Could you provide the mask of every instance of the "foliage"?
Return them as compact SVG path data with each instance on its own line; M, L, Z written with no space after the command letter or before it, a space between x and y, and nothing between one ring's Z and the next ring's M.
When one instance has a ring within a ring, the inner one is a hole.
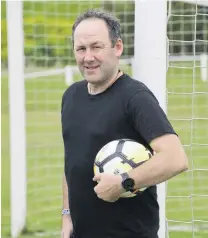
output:
M183 2L176 1L178 2L172 2L171 8L171 12L168 23L167 28L167 34L170 41L170 54L178 54L183 53L192 55L196 53L198 54L204 52L208 53L208 47L207 43L208 39L208 7L200 6L200 5L190 4ZM192 43L195 42L195 44Z
M92 6L86 1L82 1L78 3L74 1L24 1L24 41L25 61L26 65L31 64L37 66L53 66L57 64L65 65L74 63L71 41L70 42L72 24L79 13ZM168 24L167 30L170 43L170 54L185 52L193 55L193 52L208 52L208 45L204 42L208 40L208 15L197 14L196 35L194 34L195 30L195 21L196 5L176 1L178 2L172 2L171 9L171 13ZM124 51L124 56L129 57L134 55L134 1L130 0L127 5L120 1L94 1L93 3L93 7L100 7L116 13L118 18L120 19L123 31ZM7 66L7 33L6 10L5 3L3 0L2 5L1 25L2 27L2 40L1 44L2 56L1 60L3 65ZM208 13L208 8L197 6L197 13ZM192 41L196 39L195 48ZM182 13L183 16L177 16Z

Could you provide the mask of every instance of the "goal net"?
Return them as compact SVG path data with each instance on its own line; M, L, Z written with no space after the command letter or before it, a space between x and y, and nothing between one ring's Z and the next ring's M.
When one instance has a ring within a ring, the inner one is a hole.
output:
M204 5L206 1L188 1L187 2L171 1L168 6L168 31L169 59L167 79L168 101L168 116L179 135L183 143L189 159L189 170L186 172L170 180L167 184L167 201L166 205L167 229L169 237L206 237L208 229L208 211L207 207L208 197L208 164L207 160L208 146L208 106L208 63L207 59L208 51L208 4ZM192 4L186 3L191 2Z
M34 235L59 236L61 224L60 214L62 206L62 191L61 184L63 173L63 148L60 123L60 112L61 98L64 91L71 83L82 79L77 69L70 42L71 28L74 21L78 14L89 8L102 7L116 14L121 21L123 31L124 51L121 61L121 69L134 76L134 67L132 63L134 56L134 1L118 1L83 1L79 2L71 1L23 1L24 29L25 75L26 111L27 181L27 212L25 233ZM208 62L208 7L201 1L169 1L168 6L167 38L168 46L168 69L167 76L168 116L183 143L189 158L189 171L170 180L167 184L166 214L167 220L167 237L176 238L202 237L208 229L207 209L208 199L208 163L207 159L208 149L208 76L207 68ZM4 219L2 229L4 235L8 234L10 229L9 206L5 201L9 199L9 192L5 189L3 213ZM4 160L10 159L6 151ZM6 146L2 148L9 151L10 147ZM3 121L9 119L3 114ZM8 79L5 75L3 82ZM154 41L154 34L151 40Z

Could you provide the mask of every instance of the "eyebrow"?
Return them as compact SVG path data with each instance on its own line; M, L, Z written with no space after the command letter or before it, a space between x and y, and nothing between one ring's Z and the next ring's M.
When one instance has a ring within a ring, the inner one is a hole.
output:
M104 44L100 41L97 41L93 43L90 45L100 44Z
M102 45L104 44L100 41L96 41L91 44L89 45L93 45L91 46L98 44L102 44ZM77 45L76 48L85 47L83 44L79 44L81 45Z

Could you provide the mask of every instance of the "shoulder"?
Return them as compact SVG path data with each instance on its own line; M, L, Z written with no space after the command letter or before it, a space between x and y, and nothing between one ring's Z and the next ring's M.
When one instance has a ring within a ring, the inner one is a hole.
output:
M66 100L64 99L72 96L78 91L79 91L79 90L84 88L86 84L85 80L81 80L83 81L76 82L69 86L64 92L62 96L62 101Z
M162 113L163 115L163 111L159 103L159 102L153 93L144 83L140 81L130 77L129 75L125 74L123 80L122 80L120 89L118 90L121 98L123 102L125 112L127 115L144 114L152 115L153 112Z
M122 80L121 86L120 90L123 97L128 104L133 99L136 97L142 99L142 97L145 101L145 98L149 98L149 97L157 101L156 97L155 96L149 88L141 81L135 79L131 77L127 74L124 74L123 77L124 80Z
M121 87L123 87L128 94L134 93L138 91L144 91L142 90L149 91L150 91L148 87L141 81L133 78L128 75L129 74L125 74L120 77L125 80L121 80L122 84L121 82Z

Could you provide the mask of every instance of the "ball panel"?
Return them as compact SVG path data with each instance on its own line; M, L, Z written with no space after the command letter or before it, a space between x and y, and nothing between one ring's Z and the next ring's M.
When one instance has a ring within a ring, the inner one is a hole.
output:
M126 141L123 148L122 153L127 156L128 156L129 161L131 159L134 163L139 164L140 162L145 161L149 159L149 155L148 153L149 151L142 145L136 142L132 141Z
M115 153L116 152L116 148L118 143L118 141L114 141L110 142L101 148L96 157L96 161L102 162L105 158Z
M125 198L134 197L136 196L136 194L129 192L124 192L126 193L122 193L120 196L121 198Z
M109 162L104 165L104 171L107 172L116 174L120 174L121 173L126 172L132 169L132 168L129 164L125 163L122 163L123 161L121 157L114 157L114 158L109 161Z
M96 165L94 165L93 169L94 171L95 176L96 175L100 173L100 168Z
M117 143L116 151L117 153L121 153L125 142L125 140L123 139L119 140L118 141L118 145Z

